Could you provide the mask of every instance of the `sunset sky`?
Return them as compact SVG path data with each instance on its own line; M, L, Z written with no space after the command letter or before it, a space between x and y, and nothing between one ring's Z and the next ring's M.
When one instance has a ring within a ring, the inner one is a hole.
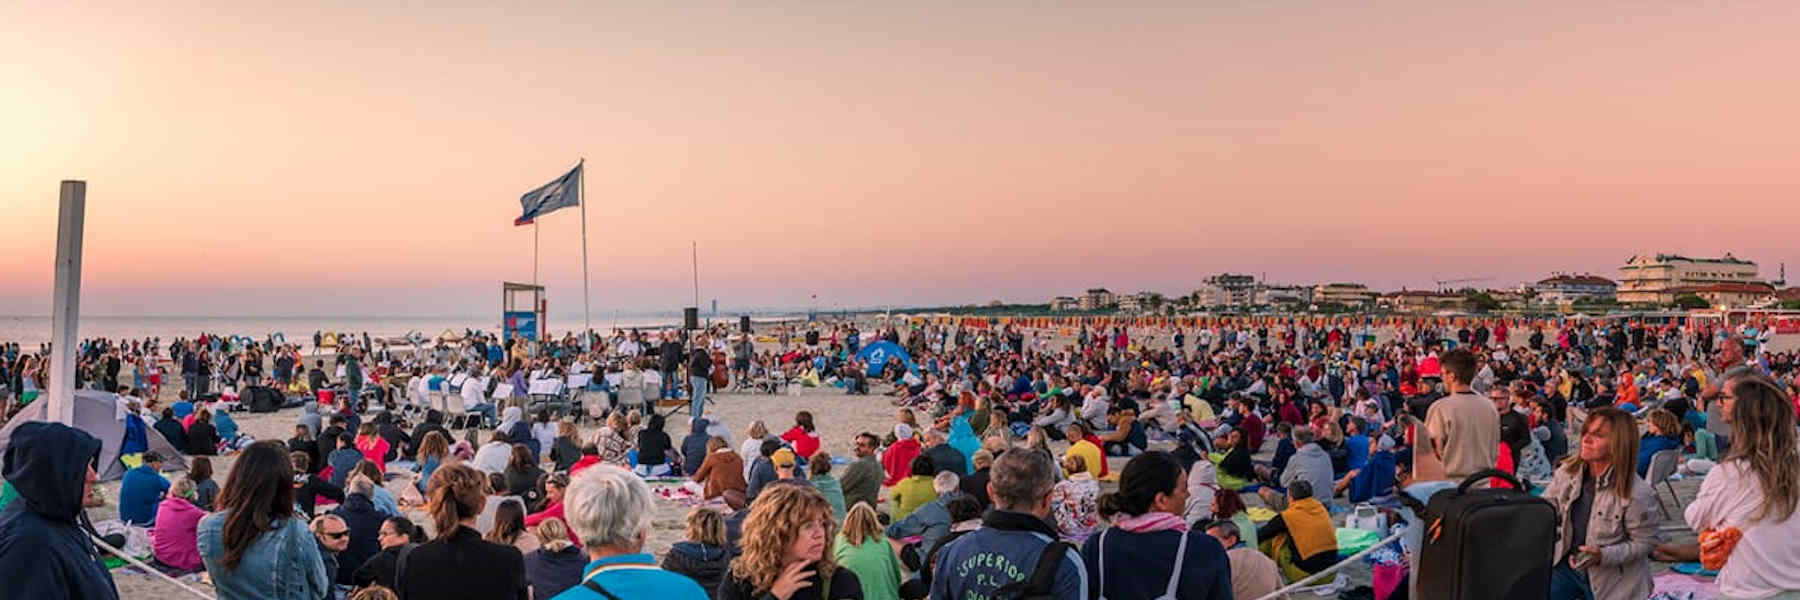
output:
M595 311L672 309L691 303L690 240L699 240L701 303L756 307L863 306L1042 300L1090 286L1183 293L1217 271L1264 273L1274 282L1359 281L1383 290L1466 277L1503 287L1566 270L1610 276L1634 252L1731 253L1760 262L1768 278L1784 260L1800 271L1800 77L1800 2L1521 2L1457 9L1440 2L602 2L286 2L70 3L29 1L0 5L0 314L49 314L58 180L89 181L83 310L108 315L458 315L496 312L500 280L530 281L532 228L512 226L520 196L585 158ZM542 270L555 313L580 307L579 212L570 208L542 219Z

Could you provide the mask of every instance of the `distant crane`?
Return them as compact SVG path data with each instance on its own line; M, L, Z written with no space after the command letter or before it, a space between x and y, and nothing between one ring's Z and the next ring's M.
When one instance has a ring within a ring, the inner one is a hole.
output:
M1490 279L1486 277L1475 277L1473 278L1463 278L1444 280L1434 280L1440 292L1446 292L1451 291L1451 286L1455 284L1468 283L1486 281Z

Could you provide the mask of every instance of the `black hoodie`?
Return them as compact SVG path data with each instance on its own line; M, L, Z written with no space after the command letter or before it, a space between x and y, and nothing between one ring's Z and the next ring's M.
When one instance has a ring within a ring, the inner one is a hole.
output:
M429 409L422 423L417 425L411 435L405 450L405 456L411 458L417 455L418 447L429 433L435 431L440 433L449 444L455 444L456 438L443 425L443 413L435 409Z
M117 599L116 586L89 537L83 507L86 472L98 457L102 442L85 432L57 423L29 422L19 425L11 434L3 459L3 476L17 491L20 497L0 513L0 598L54 598Z

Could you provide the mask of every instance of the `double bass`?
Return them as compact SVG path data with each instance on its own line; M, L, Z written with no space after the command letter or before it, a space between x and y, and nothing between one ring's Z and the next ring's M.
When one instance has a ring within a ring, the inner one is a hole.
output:
M712 368L710 376L712 389L717 390L725 388L729 384L730 372L730 364L727 360L725 352L716 350L711 353Z

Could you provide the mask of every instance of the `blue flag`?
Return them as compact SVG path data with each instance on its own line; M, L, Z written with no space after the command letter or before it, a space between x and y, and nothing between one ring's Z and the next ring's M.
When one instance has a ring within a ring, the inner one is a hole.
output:
M579 205L581 181L583 165L580 164L563 176L545 185L527 192L520 199L523 210L522 215L515 220L515 226L531 224L538 217L562 208Z

